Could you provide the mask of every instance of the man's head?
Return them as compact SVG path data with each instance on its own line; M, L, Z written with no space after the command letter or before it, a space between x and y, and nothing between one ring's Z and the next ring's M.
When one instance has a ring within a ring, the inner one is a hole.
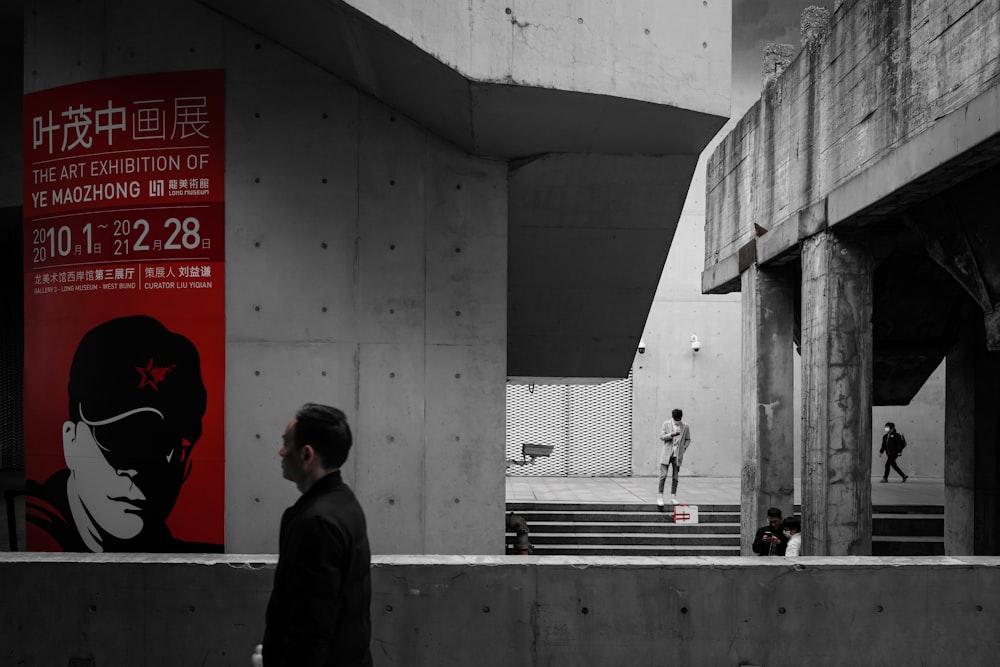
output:
M782 525L782 511L778 508L772 507L767 510L767 517L768 523L773 530L780 530Z
M791 516L783 519L782 524L782 528L789 535L793 535L801 532L801 519L797 516Z
M352 444L352 435L344 413L337 408L311 403L307 403L301 407L285 429L282 446L279 453L282 459L283 476L296 484L303 492L321 477L340 468L346 460Z
M886 422L884 429L885 432L888 433L895 431L895 424L892 422Z
M173 508L190 468L190 451L200 436L208 397L201 377L199 352L188 339L165 328L159 321L144 315L112 319L85 333L72 360L68 387L70 420L63 424L63 450L70 476L70 504L83 510L99 542L106 536L124 540L134 538L148 525L162 525Z
M679 421L683 418L683 414L682 410L678 409L673 409L671 414L674 421Z

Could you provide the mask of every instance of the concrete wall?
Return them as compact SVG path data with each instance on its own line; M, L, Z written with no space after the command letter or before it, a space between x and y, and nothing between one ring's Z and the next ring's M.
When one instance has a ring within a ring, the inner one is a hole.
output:
M1000 68L996 55L1000 45L1000 6L995 2L942 3L931 0L847 0L832 13L832 32L817 52L802 51L773 86L769 87L717 150L709 164L709 202L705 269L731 256L754 235L754 223L767 229L820 199L900 145L925 131L939 118L967 104L995 84ZM873 191L905 180L899 172L886 175L885 182L871 187ZM848 211L838 212L831 201L830 223L857 209L845 201ZM948 157L948 146L941 146L938 152Z
M146 72L211 68L226 69L226 213L227 279L226 541L228 552L276 552L279 515L298 496L295 487L281 479L277 453L283 428L299 404L312 399L344 408L358 441L344 473L367 509L373 550L382 553L498 553L502 550L504 389L506 366L506 164L469 157L382 105L279 46L195 2L84 1L28 6L25 68L28 92L80 81Z
M658 438L663 421L668 419L673 408L680 408L691 428L692 444L685 456L683 474L699 476L740 476L740 400L741 308L739 295L705 295L701 293L700 272L703 254L705 210L705 156L708 149L696 169L643 332L646 352L636 355L633 367L633 475L657 475L661 443ZM703 345L698 353L692 351L690 337L696 334Z
M873 448L873 476L881 476L884 472L885 458L878 458L878 451L881 446L884 424L888 421L895 423L897 430L906 437L907 447L898 464L908 476L943 479L945 460L945 361L937 369L907 406L894 406L874 407L872 422ZM891 472L890 482L898 480L898 474Z
M377 557L373 566L373 658L379 667L538 665L745 665L792 666L993 664L1000 645L1000 589L995 585L1000 558L907 558L811 557L795 559L717 558L408 557ZM0 554L0 580L6 582L0 608L0 662L6 665L66 665L72 658L89 659L97 666L169 667L243 665L263 633L263 614L271 585L274 557L56 556Z
M722 116L729 114L731 40L730 29L731 8L727 2L694 0L666 3L655 0L632 0L625 6L598 0L571 0L555 3L506 0L431 0L416 4L385 0L348 0L350 4L472 80L595 93L682 107Z

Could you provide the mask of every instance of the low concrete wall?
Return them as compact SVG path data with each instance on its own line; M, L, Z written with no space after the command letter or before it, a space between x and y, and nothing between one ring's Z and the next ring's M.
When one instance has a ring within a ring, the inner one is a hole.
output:
M834 558L764 559L742 558L605 558L430 556L382 556L373 562L373 653L378 667L542 665L598 666L671 664L684 665L889 665L992 664L999 649L1000 587L996 586L1000 558ZM243 665L263 630L263 613L271 584L275 556L174 557L161 555L90 556L0 554L0 576L4 593L0 607L0 664L52 667L87 658L94 667Z

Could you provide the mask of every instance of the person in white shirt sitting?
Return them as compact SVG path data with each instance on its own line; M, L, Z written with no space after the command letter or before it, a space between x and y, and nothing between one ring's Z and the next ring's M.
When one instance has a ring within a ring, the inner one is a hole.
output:
M782 524L783 533L788 541L785 551L785 556L801 556L801 520L799 516L790 516L783 519Z

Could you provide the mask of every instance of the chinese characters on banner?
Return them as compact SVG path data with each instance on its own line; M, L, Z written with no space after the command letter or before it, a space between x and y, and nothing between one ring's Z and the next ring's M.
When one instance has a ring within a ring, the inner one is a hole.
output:
M25 435L27 547L37 551L221 552L224 540L224 76L221 70L142 75L89 82L28 94L24 98Z

